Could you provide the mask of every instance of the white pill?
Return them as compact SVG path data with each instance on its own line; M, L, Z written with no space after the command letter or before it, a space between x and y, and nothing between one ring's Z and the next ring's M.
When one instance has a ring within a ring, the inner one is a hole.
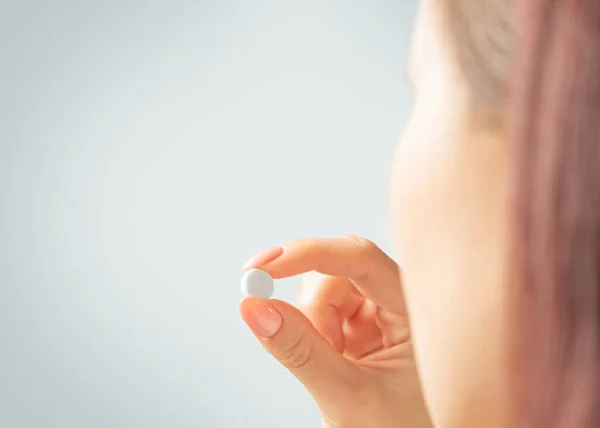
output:
M260 269L251 269L244 274L241 280L241 288L244 296L255 296L267 299L271 297L274 291L274 282L272 277L266 272Z

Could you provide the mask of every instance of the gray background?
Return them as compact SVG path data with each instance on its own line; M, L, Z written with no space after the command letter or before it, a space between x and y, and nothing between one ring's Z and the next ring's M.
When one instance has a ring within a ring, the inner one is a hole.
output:
M261 349L238 316L240 265L256 251L296 238L352 233L367 236L391 252L387 214L387 179L394 145L406 119L411 99L404 68L416 5L414 1L150 0L1 0L0 13L0 427L318 427L319 413L301 385ZM280 281L276 297L293 302L298 278Z

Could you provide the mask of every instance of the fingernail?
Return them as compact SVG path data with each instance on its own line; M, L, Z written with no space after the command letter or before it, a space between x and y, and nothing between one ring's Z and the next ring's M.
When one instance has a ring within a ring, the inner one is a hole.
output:
M282 255L284 251L282 247L274 247L260 252L255 255L242 266L242 269L247 269L256 268L261 266L276 259Z
M242 307L241 313L242 317L252 331L258 336L265 339L270 338L278 332L282 323L282 318L279 312L266 301L258 299L256 299Z

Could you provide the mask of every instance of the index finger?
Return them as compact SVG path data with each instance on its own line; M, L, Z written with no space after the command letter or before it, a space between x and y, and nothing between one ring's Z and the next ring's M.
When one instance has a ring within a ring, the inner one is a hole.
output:
M288 243L283 246L283 252L279 257L260 266L246 266L255 268L259 267L267 272L274 278L285 278L313 271L328 275L348 278L359 292L378 306L397 313L406 313L398 265L376 245L370 241L363 238L352 236L344 236L339 238L300 239Z

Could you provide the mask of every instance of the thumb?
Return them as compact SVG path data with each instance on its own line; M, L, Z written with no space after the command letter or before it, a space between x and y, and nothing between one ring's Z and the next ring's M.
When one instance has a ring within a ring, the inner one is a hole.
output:
M241 301L240 312L242 317L267 351L293 374L308 390L318 402L320 397L327 397L330 401L332 394L338 394L351 393L359 376L359 371L357 367L335 350L325 338L321 336L304 314L294 307L284 302L275 300L266 300L255 297L249 297Z

